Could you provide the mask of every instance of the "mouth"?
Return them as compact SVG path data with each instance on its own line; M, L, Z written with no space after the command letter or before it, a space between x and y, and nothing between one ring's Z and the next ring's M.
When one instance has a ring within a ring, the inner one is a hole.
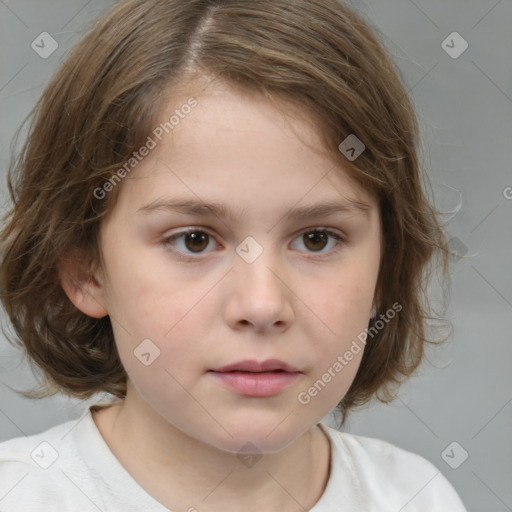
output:
M278 394L291 385L299 376L302 372L293 366L278 360L269 360L261 362L253 360L246 360L216 368L210 371L214 377L226 387L238 394L254 397L270 397Z
M246 360L240 361L210 370L219 373L237 372L250 373L264 373L277 372L296 373L300 373L296 367L282 361L275 359L265 360L267 361Z

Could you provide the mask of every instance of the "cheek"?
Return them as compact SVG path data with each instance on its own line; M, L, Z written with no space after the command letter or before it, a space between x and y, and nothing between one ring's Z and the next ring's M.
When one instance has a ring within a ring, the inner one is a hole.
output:
M128 253L129 255L121 260L115 256L125 252L121 247L113 255L112 261L107 262L109 269L109 278L107 292L107 300L109 312L114 319L126 329L121 334L126 337L128 331L133 338L152 338L163 339L174 331L198 303L205 292L198 282L185 279L179 269L171 267L157 249Z
M341 271L334 279L309 284L308 308L304 310L310 320L306 323L307 337L314 370L304 390L310 398L314 397L316 405L325 404L334 406L344 395L352 383L362 358L365 345L363 335L368 325L376 278L375 270L353 266L345 271ZM311 293L311 289L317 289L317 293Z
M115 338L123 365L135 384L139 381L141 386L154 396L158 396L164 392L174 396L182 390L178 383L186 387L205 369L200 365L205 359L204 334L210 332L215 303L208 291L212 287L211 283L200 282L162 274L153 270L147 273L136 270L127 286L120 288L124 292L116 297L115 312L120 322L113 322ZM155 359L148 370L136 356L149 353L144 359Z
M305 303L309 309L308 316L315 316L315 323L311 324L329 345L334 344L338 346L349 340L367 327L371 307L373 300L376 277L355 269L348 269L327 280L309 282L299 293L306 297Z
M128 372L129 380L129 386L136 390L136 394L129 392L132 399L141 400L147 404L163 418L171 424L185 432L193 430L195 422L199 421L203 423L208 422L203 405L206 401L200 394L198 399L193 399L196 394L190 376L193 372L188 370L186 366L170 364L163 354L150 365L146 367L142 365L133 366ZM215 425L209 425L210 433Z

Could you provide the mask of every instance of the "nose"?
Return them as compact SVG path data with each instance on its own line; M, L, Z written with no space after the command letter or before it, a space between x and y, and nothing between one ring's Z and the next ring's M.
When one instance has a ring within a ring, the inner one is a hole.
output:
M230 295L226 304L225 313L226 322L234 330L251 329L259 333L267 332L281 332L289 328L294 318L292 303L293 293L283 265L272 255L270 250L264 250L262 254L254 261L250 263L237 255L234 260L230 278Z

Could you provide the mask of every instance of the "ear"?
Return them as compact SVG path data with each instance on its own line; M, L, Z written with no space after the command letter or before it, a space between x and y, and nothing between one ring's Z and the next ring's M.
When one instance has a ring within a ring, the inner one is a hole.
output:
M81 257L67 257L59 260L58 268L61 286L72 303L81 311L87 315L94 318L101 318L108 315L104 293L103 278L99 271L94 272L84 261Z

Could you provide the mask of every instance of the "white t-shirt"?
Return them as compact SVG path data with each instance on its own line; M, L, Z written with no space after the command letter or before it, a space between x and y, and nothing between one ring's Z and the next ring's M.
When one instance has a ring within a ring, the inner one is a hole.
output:
M0 512L76 512L170 512L137 483L111 452L93 420L91 412L87 408L79 420L63 423L40 434L8 440L0 444ZM340 432L327 426L319 424L331 441L331 472L325 491L310 512L467 512L456 492L436 467L423 458L384 441ZM196 507L199 512L201 507L199 502Z

